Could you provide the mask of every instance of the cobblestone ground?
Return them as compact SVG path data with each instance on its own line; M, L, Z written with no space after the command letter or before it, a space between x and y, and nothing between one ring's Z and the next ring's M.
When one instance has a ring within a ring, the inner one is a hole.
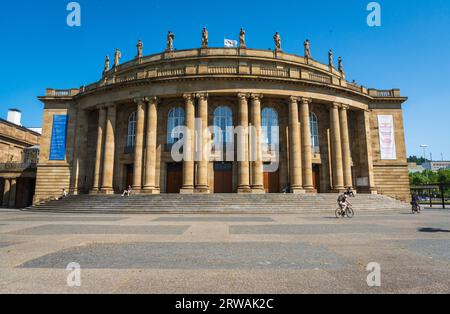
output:
M418 216L407 212L357 213L354 219L336 220L334 213L285 215L91 215L32 213L13 211L0 211L0 292L5 293L267 293L450 293L450 210L428 210ZM371 261L381 265L381 287L370 288L365 280L369 274L366 268ZM81 266L81 286L72 288L67 286L67 265L74 262Z

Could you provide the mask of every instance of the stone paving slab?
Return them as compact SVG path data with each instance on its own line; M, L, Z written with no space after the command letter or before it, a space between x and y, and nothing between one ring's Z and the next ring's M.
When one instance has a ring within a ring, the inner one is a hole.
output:
M362 233L379 233L390 232L396 229L374 224L344 224L340 225L322 224L307 224L285 225L273 225L268 225L238 226L234 225L229 227L230 234L240 235L247 234L266 234L289 235L324 234Z
M399 246L404 247L426 257L431 258L438 260L445 261L450 261L450 237L447 239L423 239L405 240L395 241Z
M71 262L77 262L85 269L102 269L106 268L115 269L314 269L343 268L351 265L351 261L323 247L304 243L261 243L139 243L117 244L101 244L84 247L78 247L58 252L27 262L20 267L27 268L64 268Z
M132 226L128 225L124 226L116 225L68 225L57 224L53 225L44 225L31 228L23 229L9 233L9 234L22 235L52 235L71 234L75 235L80 234L133 234L166 235L180 235L187 231L190 226L171 226L169 225L165 226L161 225L155 226Z
M235 217L221 216L211 217L202 217L198 216L194 217L181 217L174 216L170 217L161 217L152 221L159 222L273 222L274 220L269 217Z
M86 216L82 217L82 216L78 217L62 216L31 216L33 217L16 218L2 219L1 222L104 222L116 222L121 221L127 219L127 217L92 217Z

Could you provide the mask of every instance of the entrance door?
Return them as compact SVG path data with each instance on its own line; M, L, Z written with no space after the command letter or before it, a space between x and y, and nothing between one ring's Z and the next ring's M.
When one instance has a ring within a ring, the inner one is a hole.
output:
M214 165L214 193L233 193L232 178L233 162L216 162Z
M130 164L128 165L126 165L126 177L125 188L128 188L128 186L133 186L134 167L134 165Z
M277 172L264 172L264 188L267 194L268 193L280 193L279 172L280 171L275 171Z
M320 165L314 164L313 167L313 183L314 187L318 193L319 191L320 193Z
M181 163L168 163L167 166L167 180L166 193L177 194L179 194L183 184L183 164Z

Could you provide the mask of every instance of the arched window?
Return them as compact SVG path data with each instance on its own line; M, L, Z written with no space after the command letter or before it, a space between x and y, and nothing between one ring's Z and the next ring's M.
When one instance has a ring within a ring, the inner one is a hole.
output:
M220 106L215 110L214 115L214 124L215 128L214 137L214 141L217 145L221 142L222 144L233 143L233 130L232 128L233 124L233 120L232 111L229 107L225 106Z
M261 136L262 136L261 140L262 144L267 146L274 145L279 145L279 130L278 115L275 109L271 108L265 108L262 112L262 132Z
M129 150L135 147L136 135L136 112L133 112L130 116L128 122L127 141L127 150Z
M318 123L318 119L316 114L312 112L310 114L310 120L311 140L311 144L314 151L315 152L317 152L319 149L319 140Z
M175 128L179 126L184 126L185 122L185 112L183 108L179 107L170 110L168 117L167 126L167 144L172 145L170 144L175 144L176 142L182 138L182 132L176 131L173 135L172 133Z

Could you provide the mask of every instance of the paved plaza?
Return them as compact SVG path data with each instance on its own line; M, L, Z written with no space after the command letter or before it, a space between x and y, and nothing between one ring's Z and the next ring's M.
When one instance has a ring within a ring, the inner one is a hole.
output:
M450 210L427 210L419 216L406 211L358 212L354 219L337 220L332 213L272 215L107 215L34 213L15 211L0 211L0 293L231 293L235 294L250 293L450 293ZM366 281L369 272L366 268L372 261L381 265L381 287L369 287ZM81 265L81 287L70 287L66 284L69 272L66 268L71 262Z

